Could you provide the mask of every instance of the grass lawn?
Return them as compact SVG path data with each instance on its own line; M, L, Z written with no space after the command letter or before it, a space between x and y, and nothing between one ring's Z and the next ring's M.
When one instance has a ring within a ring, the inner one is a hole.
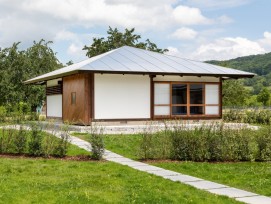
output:
M109 162L101 162L85 161L85 162L50 159L51 160L39 159L20 159L0 158L0 203L95 203L239 203L232 199L207 193L179 183L174 182L145 173L134 170L128 167Z
M250 162L228 163L221 163L179 162L174 162L160 161L158 162L151 162L151 164L167 169L186 174L209 180L239 188L243 189L264 195L271 196L271 163L257 162ZM107 135L104 139L106 149L107 149L133 159L138 159L138 154L140 142L140 137L137 135ZM84 135L79 134L82 139L86 139L87 137L84 133Z
M140 140L141 139L139 135L106 135L105 134L104 139L105 148L114 152L122 155L129 158L134 159L139 159L138 154L139 150ZM87 134L81 133L74 133L73 135L78 137L84 140L88 141L88 137Z
M271 196L271 162L250 162L228 163L212 163L182 162L157 162L150 164L157 166L167 169L186 174L213 181L235 187L239 188L267 196Z

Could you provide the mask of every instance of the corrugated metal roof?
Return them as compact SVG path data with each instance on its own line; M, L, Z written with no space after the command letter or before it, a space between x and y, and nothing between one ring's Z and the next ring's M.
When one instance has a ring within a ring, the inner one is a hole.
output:
M249 77L253 77L255 74L234 69L214 65L202 62L182 58L165 54L162 54L137 48L126 46L119 48L72 65L59 69L37 77L30 79L25 82L27 84L43 81L65 76L83 71L86 71L102 73L127 73L142 74L185 75L210 76L233 77L238 78Z

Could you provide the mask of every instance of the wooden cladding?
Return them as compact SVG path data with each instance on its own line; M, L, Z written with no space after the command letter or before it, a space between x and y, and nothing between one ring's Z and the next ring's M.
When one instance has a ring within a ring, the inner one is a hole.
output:
M56 86L46 87L46 95L48 96L49 95L53 95L62 94L62 84L60 84Z
M92 115L92 86L93 74L78 74L69 76L63 78L63 121L68 121L74 124L78 124L87 125L90 123Z

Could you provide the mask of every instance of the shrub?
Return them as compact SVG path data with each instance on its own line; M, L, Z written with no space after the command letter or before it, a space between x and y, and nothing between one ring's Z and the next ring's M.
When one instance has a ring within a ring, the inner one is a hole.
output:
M2 128L2 132L1 132L2 134L0 136L0 153L14 153L14 148L15 150L14 143L14 138L15 130L13 129L8 129Z
M261 161L271 161L271 127L270 125L267 127L262 128L259 130L259 134L256 135L256 141L258 150L256 156L256 160Z
M24 130L23 129L21 125L19 131L15 132L14 142L15 148L16 153L17 153L21 154L25 152L26 147L27 143L27 132Z
M68 148L70 143L69 142L69 137L70 139L68 132L68 126L64 126L64 128L62 128L59 138L56 144L55 150L54 151L54 155L59 157L63 157L66 156Z
M245 110L239 109L228 109L223 111L223 120L226 122L241 122L253 124L270 124L271 120L271 110L267 109L249 109Z
M7 111L5 107L4 106L0 106L0 122L5 122Z
M261 132L252 130L250 129L236 126L235 129L231 129L223 124L213 123L213 124L198 126L200 127L189 128L183 125L176 125L170 130L166 130L158 133L146 132L142 133L141 148L141 159L159 159L161 158L166 159L170 158L175 160L190 161L254 161L259 151L263 153L258 157L258 161L264 155L270 159L271 157L271 144L270 133L267 134L269 138L256 136L261 134ZM162 144L166 144L167 154L161 154L163 151ZM255 138L258 138L258 142L264 140L264 141L260 149ZM271 126L270 131L271 133Z
M41 156L42 154L42 131L40 127L36 124L32 124L30 127L30 132L31 132L30 136L29 147L29 154L33 156Z
M103 131L104 129L96 124L92 124L90 127L90 131L88 131L89 136L90 134L89 140L92 149L91 150L91 158L97 160L101 160L104 152L104 146L103 135Z

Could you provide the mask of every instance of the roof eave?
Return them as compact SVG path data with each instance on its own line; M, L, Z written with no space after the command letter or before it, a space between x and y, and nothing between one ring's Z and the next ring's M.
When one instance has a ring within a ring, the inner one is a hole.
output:
M80 71L78 70L73 71L69 72L56 75L52 76L45 77L36 79L35 78L33 79L28 80L23 82L23 84L27 85L32 84L38 83L39 82L51 80L67 76L71 75L76 74Z

